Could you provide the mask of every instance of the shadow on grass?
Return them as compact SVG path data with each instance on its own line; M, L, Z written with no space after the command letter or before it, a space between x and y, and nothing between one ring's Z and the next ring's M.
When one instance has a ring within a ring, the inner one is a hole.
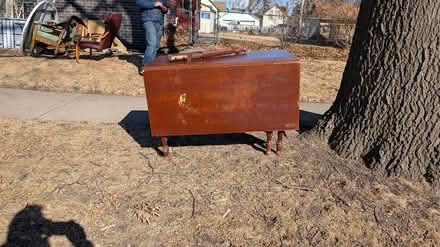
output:
M126 62L130 64L133 64L140 72L143 66L143 56L139 54L122 54L118 56L119 60L125 61Z
M237 133L235 134L221 134L201 135L173 136L168 138L168 144L170 147L191 146L223 145L246 144L251 146L258 151L265 153L265 141L262 140L252 135L245 133ZM154 148L158 153L162 155L161 151L157 148L160 146L160 138L151 136L151 130L148 115L148 111L131 111L124 119L119 122L119 125L142 147Z
M63 51L55 55L53 49L48 49L44 50L39 54L32 55L31 57L44 59L55 60L53 59L60 60L72 60L72 62L75 62L75 55L74 51L65 52ZM105 50L101 52L97 52L95 49L92 53L92 55L90 55L89 49L85 49L81 51L80 62L83 60L85 61L90 60L96 61L100 61L106 58L110 58L117 55L108 49Z
M91 247L94 245L87 238L85 231L81 225L73 221L59 222L53 221L44 217L42 210L42 206L34 204L32 205L28 205L16 214L9 225L8 231L7 242L0 247L27 247L31 246L36 247L50 247L49 238L52 236L65 236L71 243L75 247Z
M176 136L169 137L168 141L168 145L172 147L187 146L225 145L246 144L251 146L258 151L264 153L266 148L266 144L265 141L247 133L237 133L233 134L222 134L200 135ZM159 154L162 154L158 147L161 146L160 138L151 136L151 132L148 111L131 111L126 117L119 122L119 125L142 147L154 148ZM309 130L314 126L321 116L320 114L300 110L300 127L299 132L303 132Z
M323 115L307 111L300 110L300 125L299 132L301 133L307 131L311 129L315 126L318 121L322 116Z

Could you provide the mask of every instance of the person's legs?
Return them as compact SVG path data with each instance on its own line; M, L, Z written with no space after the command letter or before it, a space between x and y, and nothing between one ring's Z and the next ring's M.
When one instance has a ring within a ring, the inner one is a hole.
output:
M157 30L157 24L153 22L146 22L142 25L144 26L145 34L146 49L145 50L143 63L146 65L150 64L154 59L156 57L157 51L157 47L160 46L160 38L159 33Z
M156 51L158 52L160 48L160 42L163 32L163 24L159 23L155 23L156 28L157 32L157 47Z

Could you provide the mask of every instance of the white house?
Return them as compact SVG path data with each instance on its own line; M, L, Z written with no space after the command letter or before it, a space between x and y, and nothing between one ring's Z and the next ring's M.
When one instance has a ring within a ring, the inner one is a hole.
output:
M202 33L213 33L215 30L216 21L217 17L218 10L215 4L210 0L201 0L200 19L200 28L199 32Z
M246 13L228 13L219 18L219 23L221 27L221 29L229 31L237 30L239 31L243 31L258 30L260 25L260 20L256 17Z
M285 7L277 6L279 5L273 5L269 10L264 13L263 18L262 28L264 29L274 27L283 24L287 21L287 11Z

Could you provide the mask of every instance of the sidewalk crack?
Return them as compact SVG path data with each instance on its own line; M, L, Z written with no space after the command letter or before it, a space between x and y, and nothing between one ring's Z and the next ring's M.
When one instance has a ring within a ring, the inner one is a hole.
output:
M78 95L80 96L77 96L71 100L66 102L61 105L55 107L51 109L50 109L47 111L32 119L35 120L41 120L42 117L56 110L66 106L72 103L78 99L85 96L81 95Z

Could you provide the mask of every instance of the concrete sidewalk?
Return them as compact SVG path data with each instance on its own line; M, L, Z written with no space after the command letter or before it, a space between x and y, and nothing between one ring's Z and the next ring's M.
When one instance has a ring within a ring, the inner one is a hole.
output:
M113 96L93 94L63 93L16 89L0 88L0 117L10 117L22 120L57 120L80 121L98 121L119 122L127 116L131 111L147 111L148 109L145 96ZM315 120L331 106L328 104L301 104L301 123L308 125Z
M10 117L22 120L27 120L31 119L38 120L59 120L82 121L106 121L117 122L124 118L130 111L147 111L146 97L116 96L112 96L92 94L62 93L28 90L0 88L0 117Z

